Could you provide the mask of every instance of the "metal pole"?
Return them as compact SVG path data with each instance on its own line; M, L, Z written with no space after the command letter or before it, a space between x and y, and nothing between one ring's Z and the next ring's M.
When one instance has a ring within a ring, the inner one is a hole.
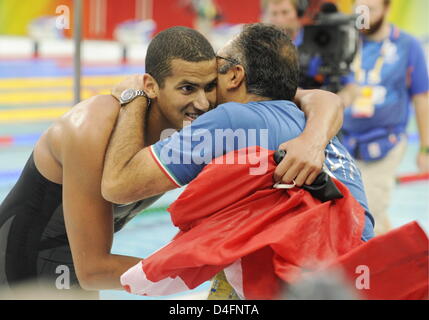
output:
M82 24L82 0L74 0L74 30L73 34L74 44L74 55L73 59L74 75L73 81L74 87L74 104L80 103L81 97L81 42L82 34L81 36Z

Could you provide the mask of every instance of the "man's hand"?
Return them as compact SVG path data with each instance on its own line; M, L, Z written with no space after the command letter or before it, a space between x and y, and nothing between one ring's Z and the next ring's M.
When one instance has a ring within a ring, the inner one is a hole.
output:
M119 101L120 96L123 91L127 89L143 90L143 75L133 75L128 77L124 80L118 84L112 89L111 94Z
M324 150L326 146L318 143L314 143L313 139L309 139L303 135L284 143L279 146L279 149L284 150L287 152L285 157L277 167L274 173L274 180L277 182L281 182L289 184L294 180L296 185L300 187L304 184L311 185L321 171L325 158Z
M277 167L274 173L274 181L289 184L294 180L297 186L301 186L304 184L311 185L321 171L325 160L325 149L330 140L335 136L342 126L344 104L339 96L330 92L319 90L303 90L299 89L294 99L294 101L304 113L306 117L306 126L302 134L298 137L288 141L279 146L279 149L287 151L286 156Z
M429 153L419 152L417 156L417 164L419 169L421 173L428 173L429 171Z

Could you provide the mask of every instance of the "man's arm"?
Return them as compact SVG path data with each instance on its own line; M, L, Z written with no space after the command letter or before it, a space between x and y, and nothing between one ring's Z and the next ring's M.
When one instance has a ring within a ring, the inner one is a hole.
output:
M359 93L360 89L358 85L354 83L349 83L341 90L336 94L342 99L342 101L345 108L346 108L351 106L355 100L359 95Z
M114 255L110 254L113 236L113 220L112 205L102 198L100 187L105 149L108 141L108 136L93 128L88 126L80 128L70 128L65 131L66 139L63 143L61 156L63 167L63 202L64 218L68 237L70 244L73 260L80 285L86 290L115 289L121 288L120 281L120 275L140 261L141 259L133 257ZM106 97L112 101L103 101L103 103L115 103L112 97ZM114 120L111 125L113 128Z
M425 148L429 147L429 79L427 63L423 48L418 40L413 37L409 47L409 55L407 80L409 87L409 92L416 111L416 119L418 127L420 142L420 148ZM429 172L429 155L421 150L420 150L417 156L417 163L418 167L421 172Z
M295 99L297 104L305 114L307 120L305 128L301 135L294 139L280 145L279 148L287 151L286 157L283 160L277 167L274 174L274 180L290 183L293 179L298 186L312 183L320 172L322 168L325 158L325 149L330 140L336 135L342 126L344 105L340 97L330 92L319 90L298 90Z
M416 118L418 127L420 142L420 150L417 156L417 163L418 167L421 172L429 172L429 153L422 151L429 148L429 93L424 93L413 96L413 102L416 112Z
M138 97L124 107L122 107L106 153L104 168L101 186L103 196L105 199L114 203L127 203L150 197L177 188L177 185L170 181L165 174L159 167L150 154L149 148L144 148L144 130L143 126L147 110L146 106L147 100L143 97Z

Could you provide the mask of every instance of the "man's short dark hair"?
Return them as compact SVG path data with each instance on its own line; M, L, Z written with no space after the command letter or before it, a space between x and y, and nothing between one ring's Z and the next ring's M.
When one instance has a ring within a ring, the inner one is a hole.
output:
M289 37L280 29L274 26L260 23L246 25L243 30L233 42L231 56L239 61L244 68L246 73L246 84L248 93L254 94L275 100L292 100L296 93L298 87L299 77L299 65L298 56L296 48ZM225 72L225 69L218 72Z
M152 40L147 51L145 63L146 72L150 74L157 81L159 86L163 88L165 78L171 75L171 61L174 59L181 59L190 62L200 62L215 59L215 53L213 48L207 39L202 34L195 30L190 28L180 26L176 26L165 30L157 34Z

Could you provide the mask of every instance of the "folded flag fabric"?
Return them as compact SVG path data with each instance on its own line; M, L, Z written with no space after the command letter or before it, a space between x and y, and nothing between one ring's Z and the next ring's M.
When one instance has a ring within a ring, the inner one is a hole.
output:
M364 244L361 238L364 225L364 210L340 181L332 179L345 198L322 202L312 197L310 193L298 187L287 190L273 188L273 173L276 166L273 156L274 152L258 147L253 147L232 152L235 160L246 153L246 160L229 165L226 159L231 159L230 153L213 161L191 182L180 196L168 209L174 224L181 230L172 241L121 275L121 283L127 291L135 294L155 296L172 294L194 288L211 278L221 270L225 270L225 276L242 299L273 299L277 297L284 283L296 281L304 273L316 270ZM267 167L263 174L251 175L252 170L263 165Z
M342 271L348 280L350 287L354 288L361 299L376 300L426 300L429 296L429 258L428 253L429 239L417 222L411 222L388 233L374 238L367 243L352 250L338 259L330 268Z

